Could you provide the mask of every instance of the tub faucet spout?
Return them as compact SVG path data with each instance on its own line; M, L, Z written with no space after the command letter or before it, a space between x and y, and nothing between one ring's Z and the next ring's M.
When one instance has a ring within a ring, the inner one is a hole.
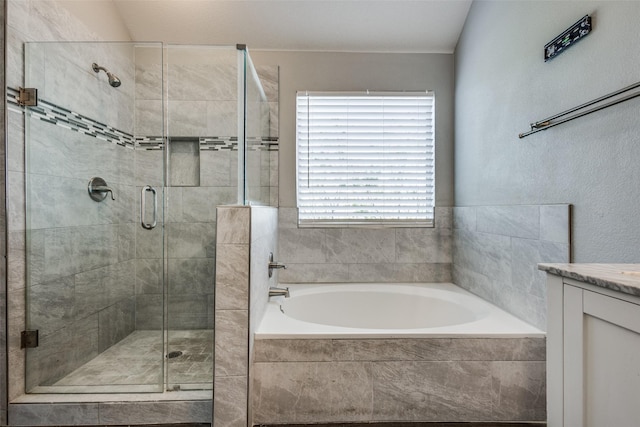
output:
M270 287L269 290L269 297L280 296L284 296L285 298L289 298L290 294L289 293L289 289L287 286L286 288Z

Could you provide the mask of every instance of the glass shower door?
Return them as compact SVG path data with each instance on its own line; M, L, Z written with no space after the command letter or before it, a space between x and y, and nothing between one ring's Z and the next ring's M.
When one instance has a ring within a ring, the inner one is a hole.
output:
M26 392L35 393L157 392L163 391L164 352L164 176L163 73L162 44L104 43L28 43L25 48L25 86L38 89L38 105L25 107L26 265L26 322L30 337L37 335L37 342L26 342Z
M171 390L209 390L213 389L214 353L214 294L216 251L216 206L237 204L238 182L238 88L239 74L236 49L232 46L167 45L165 51L165 59L167 74L167 112L168 158L167 201L170 209L167 219L167 340L168 344L167 373L167 388Z
M214 328L215 310L214 291L216 256L216 207L222 205L269 203L270 158L274 154L269 149L269 106L256 72L244 46L167 45L165 51L167 106L166 110L168 150L166 200L169 207L166 222L167 258L167 389L172 390L211 390L214 382ZM229 325L218 317L217 333L228 334ZM235 307L242 307L242 303L236 300Z

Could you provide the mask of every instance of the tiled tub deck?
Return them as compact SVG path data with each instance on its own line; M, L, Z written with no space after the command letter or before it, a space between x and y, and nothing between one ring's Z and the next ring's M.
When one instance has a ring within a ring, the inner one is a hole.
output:
M382 422L546 421L545 338L401 338L379 339L256 339L253 353L252 412L253 425L266 424Z

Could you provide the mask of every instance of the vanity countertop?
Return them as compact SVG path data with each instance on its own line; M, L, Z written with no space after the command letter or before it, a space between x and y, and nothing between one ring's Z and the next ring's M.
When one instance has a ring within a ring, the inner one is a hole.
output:
M602 264L580 263L558 264L545 263L538 265L538 268L551 274L573 279L611 290L635 296L640 296L640 264Z

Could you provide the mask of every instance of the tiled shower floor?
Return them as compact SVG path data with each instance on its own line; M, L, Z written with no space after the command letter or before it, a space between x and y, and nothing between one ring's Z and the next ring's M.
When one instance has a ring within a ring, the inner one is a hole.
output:
M47 391L67 392L128 391L132 387L137 391L164 391L158 387L162 380L162 370L163 358L167 365L168 374L167 389L194 390L211 389L213 382L213 330L177 330L168 332L168 352L181 351L182 355L172 358L164 358L162 339L162 331L141 330L134 332L93 359L50 386Z

